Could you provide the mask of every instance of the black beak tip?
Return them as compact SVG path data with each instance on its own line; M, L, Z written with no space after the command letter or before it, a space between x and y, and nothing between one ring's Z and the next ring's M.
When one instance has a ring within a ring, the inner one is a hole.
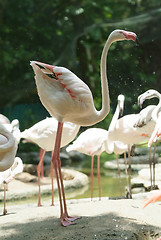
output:
M136 37L136 41L135 42L137 46L139 45L139 41L138 37Z

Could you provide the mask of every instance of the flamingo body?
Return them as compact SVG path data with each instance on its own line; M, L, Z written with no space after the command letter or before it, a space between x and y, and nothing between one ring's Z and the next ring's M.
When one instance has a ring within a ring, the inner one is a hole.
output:
M56 134L58 122L55 118L52 117L48 118L47 118L37 123L30 128L20 133L21 138L25 138L28 141L30 141L37 144L39 147L47 151L51 151L54 149ZM62 134L61 147L63 147L73 140L77 134L80 128L80 126L74 124L69 122L65 122L64 125Z
M107 130L106 130L99 128L90 128L88 129L79 135L79 137L72 143L74 144L69 145L66 149L67 152L74 151L78 151L87 155L101 155L102 152L105 151L104 143L107 138L107 134L108 134Z

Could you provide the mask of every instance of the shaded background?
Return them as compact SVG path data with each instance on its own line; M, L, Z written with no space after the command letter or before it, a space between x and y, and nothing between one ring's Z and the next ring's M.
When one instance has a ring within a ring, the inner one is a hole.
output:
M85 0L76 1L74 0L49 0L45 1L35 0L0 0L0 112L5 115L11 120L18 118L20 122L20 129L23 130L30 127L35 123L43 119L49 115L41 103L37 94L33 71L29 64L31 60L36 60L56 65L65 66L87 83L93 94L96 108L100 110L101 106L100 63L101 53L106 40L111 31L118 28L136 32L140 41L139 47L130 41L125 41L113 44L110 49L108 57L108 75L111 104L111 111L104 121L100 122L95 126L107 129L111 119L117 103L117 97L120 93L125 95L125 107L124 114L134 113L140 110L137 105L137 96L150 88L161 91L161 64L160 60L161 52L161 2L152 0L130 0L126 1L120 0L101 0L97 1ZM147 100L145 104L157 103L157 101Z

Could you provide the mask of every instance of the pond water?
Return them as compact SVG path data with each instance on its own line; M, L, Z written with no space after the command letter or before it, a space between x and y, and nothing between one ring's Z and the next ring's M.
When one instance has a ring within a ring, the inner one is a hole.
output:
M120 187L120 182L118 176L118 171L111 170L107 170L104 168L104 164L107 160L107 154L104 154L101 158L101 164L100 168L101 178L101 196L104 197L109 197L114 198L125 197L126 195L126 190L127 182L126 177L124 171L121 172L121 185ZM90 157L86 156L85 156L84 160L76 162L73 162L67 165L63 164L63 167L72 169L77 170L86 174L89 178L89 184L82 188L69 190L66 191L66 199L74 199L89 198L91 197L90 176ZM94 178L93 197L95 198L99 198L98 182L97 177L97 162L95 159L94 164ZM35 197L20 200L12 201L8 201L11 202L7 204L14 204L19 203L17 204L30 203L37 203L37 196L33 196ZM47 201L51 202L51 194L49 193L41 196L42 200L42 202ZM55 195L55 199L57 202L58 198L58 196L56 193Z
M121 184L120 186L120 181L118 175L118 171L110 170L106 170L104 167L104 163L108 160L107 154L102 154L101 157L100 167L101 179L101 196L104 197L112 197L116 198L121 196L125 197L126 193L127 182L126 178L125 173L123 170L121 173ZM72 163L72 168L76 170L80 171L86 174L89 178L89 185L87 186L81 191L81 189L71 193L69 192L66 193L67 198L70 199L74 197L75 199L86 198L90 198L91 194L90 181L90 157L86 156L85 158L86 159L81 162L76 162ZM97 162L95 157L94 166L94 178L93 197L95 198L99 197L98 183L97 176ZM112 155L112 159L115 159L114 155L113 157ZM132 173L133 176L137 173Z

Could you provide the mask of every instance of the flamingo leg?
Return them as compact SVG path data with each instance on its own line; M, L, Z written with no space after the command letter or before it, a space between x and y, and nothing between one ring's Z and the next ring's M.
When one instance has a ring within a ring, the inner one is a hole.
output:
M128 161L129 167L128 171L129 175L129 185L128 183L129 187L129 198L132 198L131 185L131 161L130 150L130 146L128 146Z
M115 155L117 163L118 173L119 180L120 192L121 197L122 195L122 185L121 178L120 169L119 165L118 156L116 153Z
M152 167L151 154L151 145L149 148L149 161L150 175L150 179L151 189L152 191Z
M91 201L93 198L93 184L94 176L93 171L94 161L94 157L92 154L91 159L91 171L90 175L91 179Z
M53 164L51 160L51 166L50 168L51 180L52 192L51 196L52 195L51 207L52 206L54 206L54 184L53 180L54 176L53 169ZM51 159L53 158L54 151L52 151L51 154Z
M127 165L126 152L124 152L124 159L125 169L126 181L127 187L128 185L128 178Z
M155 160L156 146L157 142L154 143L153 157L153 186L155 189Z
M44 176L44 160L43 162L44 158L44 152L45 150L41 148L40 147L39 159L42 159L43 158L41 166L41 178L45 177Z
M42 206L41 203L41 195L40 184L41 186L40 182L40 178L43 162L44 156L46 151L43 149L40 150L40 155L39 156L40 158L39 163L37 167L38 181L38 189L39 187L38 196L38 205L39 207Z
M97 158L97 175L98 181L99 195L99 200L101 200L101 189L100 176L100 155L98 155Z
M6 184L4 182L4 206L3 215L6 215L7 214L6 203Z
M58 188L59 197L60 205L60 213L61 223L63 226L67 226L75 223L71 222L75 220L78 218L72 217L70 217L67 212L67 207L65 198L65 194L64 189L62 176L61 171L60 151L60 149L61 139L63 127L63 123L59 122L58 123L57 134L56 136L54 152L51 163L51 167L53 164L54 166L56 177ZM62 200L61 195L63 198L63 203ZM63 205L64 203L64 207L63 209Z

